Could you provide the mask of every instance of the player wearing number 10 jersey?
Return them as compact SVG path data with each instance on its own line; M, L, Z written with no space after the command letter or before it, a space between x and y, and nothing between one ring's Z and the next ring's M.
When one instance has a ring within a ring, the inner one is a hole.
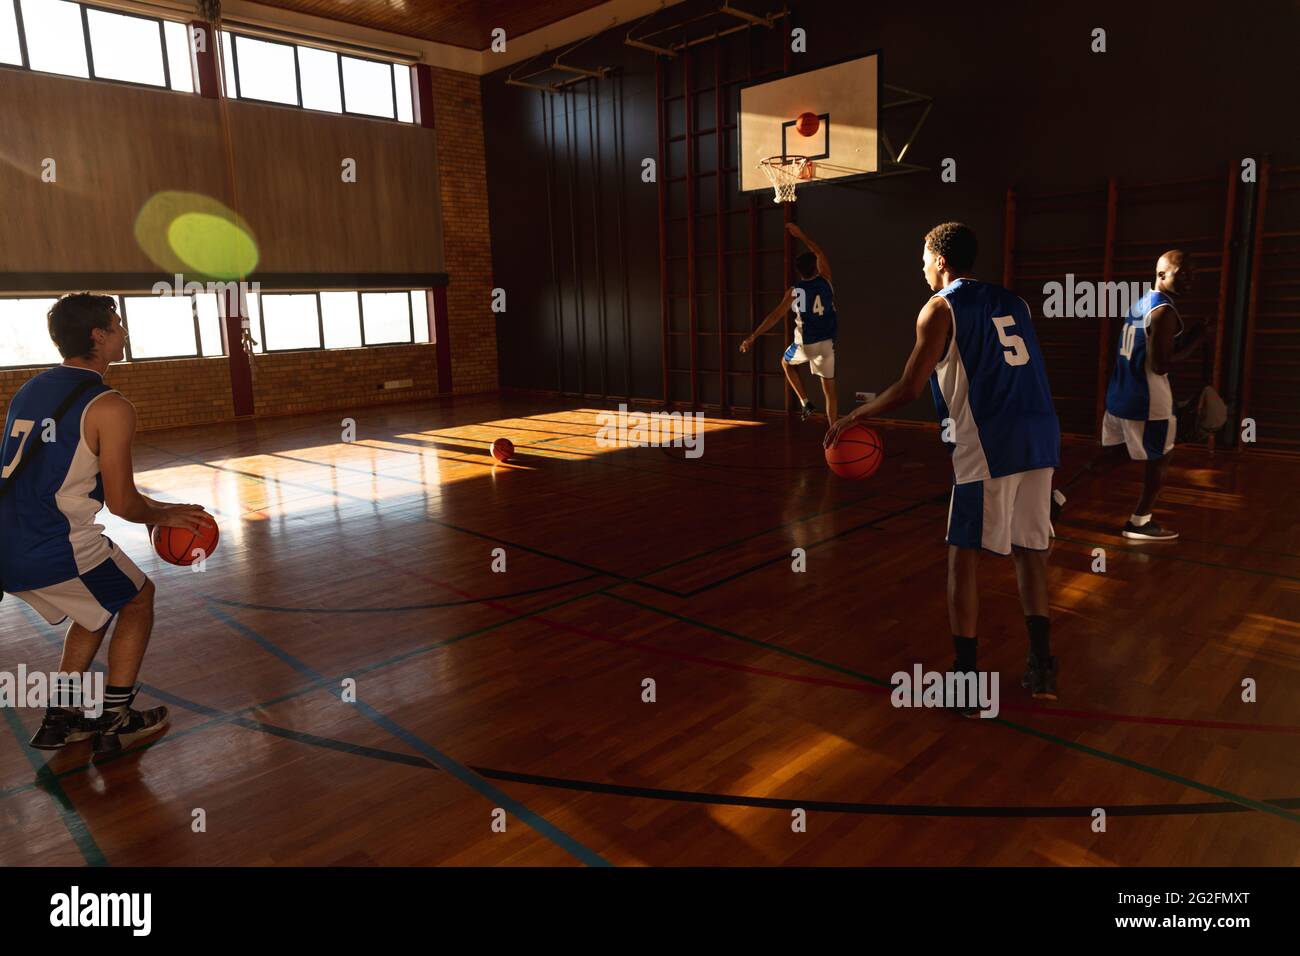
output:
M960 673L976 671L977 561L981 549L1013 557L1031 645L1028 668L1022 682L1037 698L1056 699L1057 660L1050 654L1046 560L1050 543L1051 477L1059 461L1059 425L1050 394L1044 361L1026 303L1012 292L970 276L978 247L972 230L959 223L944 223L928 232L923 247L923 273L934 294L917 318L917 341L900 380L832 426L825 442L832 446L845 426L857 419L881 415L917 399L929 381L941 423L941 436L952 452L954 479L948 518L950 620L957 656L953 671Z

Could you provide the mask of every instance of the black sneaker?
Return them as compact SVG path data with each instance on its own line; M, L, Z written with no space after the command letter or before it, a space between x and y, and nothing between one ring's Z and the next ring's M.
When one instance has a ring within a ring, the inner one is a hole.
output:
M1141 526L1134 525L1130 519L1122 530L1122 535L1127 538L1151 541L1170 541L1179 538L1178 532L1162 527L1152 520Z
M92 751L97 755L116 753L142 739L162 731L168 723L168 711L165 705L142 711L132 709L130 705L139 691L136 687L124 708L107 711L93 722L95 732L92 742Z
M801 409L801 421L806 421L811 417L816 414L817 410L815 406L810 402L804 402Z
M969 703L958 706L954 703L945 702L945 706L960 716L968 718L980 718L981 709L977 702L973 705ZM959 661L955 660L949 670L950 673L973 673L978 675L978 670L967 668L962 668Z
M93 732L92 722L78 710L61 708L48 708L39 729L29 742L30 747L43 750L59 750L67 744L84 740L92 736Z
M1054 656L1049 658L1044 665L1032 652L1027 659L1027 669L1021 680L1021 686L1030 690L1033 699L1057 700L1057 676L1059 669L1058 659Z

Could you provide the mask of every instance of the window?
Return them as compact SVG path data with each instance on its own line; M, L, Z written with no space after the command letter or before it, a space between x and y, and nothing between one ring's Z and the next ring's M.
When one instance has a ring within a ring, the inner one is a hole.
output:
M266 351L277 351L321 348L321 339L317 297L314 293L296 294L264 294L260 295L262 324L265 338L264 345Z
M222 31L224 87L228 96L336 113L370 116L413 123L411 66L338 53L320 48Z
M294 47L288 44L236 35L234 45L234 66L236 73L239 97L281 104L299 105L297 65Z
M393 290L387 291L249 292L246 296L249 324L257 353L299 350L337 349L430 342L432 329L427 307L428 290ZM128 333L125 358L129 361L224 356L218 296L211 292L178 295L135 294L114 296ZM0 368L51 365L63 360L48 336L47 312L57 299L53 297L0 298Z
M360 315L360 300L355 292L321 292L320 297L326 348L360 347L362 343Z
M62 358L49 336L46 315L56 300L52 298L27 298L23 299L0 299L0 328L4 332L0 337L0 365L15 366L53 365L61 362Z
M297 52L300 71L304 108L341 113L342 105L338 80L339 72L339 57L334 52L299 46Z
M16 4L17 0L0 0L0 63L23 65L23 60L17 25Z
M122 296L121 312L128 332L128 357L133 360L140 359L182 357L199 355L197 321L193 297L185 295L179 296Z
M368 345L413 341L413 334L411 323L411 306L409 294L402 292L386 293L365 293L361 294L364 342Z
M343 55L342 64L344 103L347 112L390 118L395 118L395 98L393 88L393 75L390 65Z
M124 13L66 0L0 0L0 61L39 71L79 77L118 81L193 93L188 32L183 24L132 13Z
M28 64L33 70L83 77L90 77L80 10L77 4L63 0L21 0L20 7L27 48Z
M167 55L170 71L170 87L175 91L193 93L194 88L189 35L185 25L172 21L164 21L163 25Z
M159 86L167 86L165 60L160 21L95 9L87 9L85 13L92 60L96 77Z

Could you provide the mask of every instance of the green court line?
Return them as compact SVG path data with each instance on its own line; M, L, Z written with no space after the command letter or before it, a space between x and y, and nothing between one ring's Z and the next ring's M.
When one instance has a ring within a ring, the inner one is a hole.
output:
M1269 804L1151 766L997 716L986 721L1050 742L1128 767L1189 788L1199 790L1248 808L1272 814L1300 824L1300 815ZM764 648L879 687L893 687L890 683L843 666L692 618L659 608L622 595L607 593L608 597L732 639Z
M57 806L64 824L87 865L92 866L108 866L108 861L94 839L88 826L61 785L59 776L29 748L25 739L25 730L20 720L11 708L2 708L6 722L18 742L19 746L37 774L37 783L31 786L44 790Z

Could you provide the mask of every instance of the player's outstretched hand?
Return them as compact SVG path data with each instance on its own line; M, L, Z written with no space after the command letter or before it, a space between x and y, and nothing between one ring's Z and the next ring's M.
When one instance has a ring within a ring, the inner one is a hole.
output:
M739 346L741 353L747 353L752 346L753 342L752 337L746 337Z
M853 423L853 417L850 415L844 415L831 424L827 432L823 443L825 448L832 448L837 445L840 435L843 431Z
M802 239L803 233L799 226L794 221L786 224L785 228L794 238Z
M205 526L207 516L205 511L200 505L186 504L166 505L157 523L160 526L177 528L197 533Z

